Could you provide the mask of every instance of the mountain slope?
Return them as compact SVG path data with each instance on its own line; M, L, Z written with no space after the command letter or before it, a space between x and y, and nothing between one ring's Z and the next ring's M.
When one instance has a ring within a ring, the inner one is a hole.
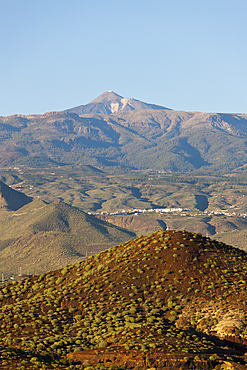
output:
M145 103L135 99L124 98L112 91L106 91L98 97L89 103L85 105L81 105L67 110L66 111L79 114L79 115L91 113L98 113L109 114L116 113L120 111L126 111L140 109L169 109L162 106L157 106L159 105Z
M25 205L31 202L32 198L29 197L25 195L25 194L12 189L8 186L2 182L0 180L0 209L3 209L15 211Z
M40 200L36 200L21 208L16 212L10 212L4 215L0 224L0 271L6 277L18 273L20 266L24 274L42 273L62 266L69 263L74 263L87 255L93 254L125 240L133 238L135 234L119 227L114 226L103 221L99 220L95 217L66 204L60 202L56 202L48 204Z
M144 216L138 215L138 217L135 216L137 215L97 215L97 218L101 219L110 223L121 227L134 232L138 235L149 233L153 231L153 230L157 230L161 228L166 229L166 225L164 221L159 219L152 218L145 215Z
M114 247L73 266L67 266L62 269L8 284L0 289L0 309L2 334L0 344L14 347L11 353L0 348L7 369L22 357L30 368L33 361L37 366L49 369L55 366L59 370L67 360L82 366L100 366L104 368L123 368L144 370L154 368L158 370L197 369L242 369L246 368L247 333L246 326L246 271L247 253L193 233L172 230L160 231Z
M246 170L247 151L246 147L247 133L247 114L222 114L194 112L182 112L163 109L139 109L127 110L119 104L118 108L109 114L91 113L79 115L71 112L50 112L43 115L0 117L0 132L2 139L0 146L0 163L2 167L12 165L24 165L34 167L52 167L65 164L90 164L98 167L107 166L119 166L134 169L150 169L171 172L188 172L197 170L226 173L233 171L241 172ZM97 103L97 98L95 104L114 104L115 100L110 98L114 93L109 93L109 101Z

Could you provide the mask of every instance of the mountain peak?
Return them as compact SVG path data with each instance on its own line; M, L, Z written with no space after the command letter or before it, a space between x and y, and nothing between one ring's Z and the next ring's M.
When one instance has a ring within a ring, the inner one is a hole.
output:
M106 91L102 94L89 103L89 104L98 103L102 103L118 101L122 99L123 99L123 97L111 90L107 91Z
M144 109L154 109L165 110L170 109L165 107L147 103L131 98L125 98L111 90L105 92L89 103L85 105L81 105L67 110L69 112L77 113L78 114L97 113L110 114L117 113L121 111L137 110Z

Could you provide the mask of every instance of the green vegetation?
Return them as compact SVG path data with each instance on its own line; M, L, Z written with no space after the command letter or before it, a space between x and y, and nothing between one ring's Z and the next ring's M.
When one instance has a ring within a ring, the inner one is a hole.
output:
M205 368L212 369L222 361L245 364L247 325L246 300L247 253L195 233L171 230L167 231L161 230L113 247L74 265L68 265L58 270L3 285L0 290L0 315L1 325L0 352L5 368L15 363L28 369L41 368L85 368L84 361L93 368L110 368L113 362L119 370L129 363L129 368L134 368L137 361L145 369L152 367L160 369L158 364L168 360L172 363L189 364L195 369L205 363ZM174 247L177 255L174 259Z
M55 112L39 115L0 117L1 140L0 147L0 272L3 280L19 273L19 277L0 286L0 369L119 369L161 370L168 368L222 370L226 367L241 370L247 365L246 253L229 245L245 249L247 241L246 144L246 115L214 114L177 112L139 105L135 111L123 111L108 115L106 104L94 115L95 109L88 111ZM155 212L160 208L182 208L187 210L165 213ZM140 215L138 209L149 209L146 213ZM31 275L22 279L22 274Z

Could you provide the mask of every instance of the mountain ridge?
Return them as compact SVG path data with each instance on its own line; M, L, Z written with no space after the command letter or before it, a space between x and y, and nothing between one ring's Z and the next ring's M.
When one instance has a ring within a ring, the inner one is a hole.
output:
M106 92L90 103L96 112L80 114L71 111L49 112L42 115L0 117L0 134L2 138L0 145L0 166L5 167L12 165L24 165L32 167L51 167L60 165L73 164L93 165L100 168L107 166L117 166L133 169L149 169L168 172L186 172L201 171L227 173L234 171L246 171L247 153L247 114L230 114L176 111L167 109L151 109L146 104L146 109L131 108L128 99L124 109L120 99L126 99L112 92ZM117 102L118 106L107 112L97 108L97 104L113 104Z
M141 101L131 98L125 98L110 90L111 91L106 91L98 97L89 103L85 105L81 105L73 108L67 109L66 111L79 114L79 115L91 113L98 113L109 114L116 113L120 111L126 111L138 109L162 109L169 110L169 108L153 104L145 103Z

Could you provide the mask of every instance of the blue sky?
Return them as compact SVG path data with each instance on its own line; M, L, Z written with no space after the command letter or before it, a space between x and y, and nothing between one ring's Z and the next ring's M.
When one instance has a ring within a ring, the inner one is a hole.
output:
M49 111L62 110L82 104L86 104L107 90L112 90L125 97L165 106L176 110L214 112L247 113L246 87L247 83L247 28L246 24L247 0L147 0L25 0L0 0L0 115L42 113Z

